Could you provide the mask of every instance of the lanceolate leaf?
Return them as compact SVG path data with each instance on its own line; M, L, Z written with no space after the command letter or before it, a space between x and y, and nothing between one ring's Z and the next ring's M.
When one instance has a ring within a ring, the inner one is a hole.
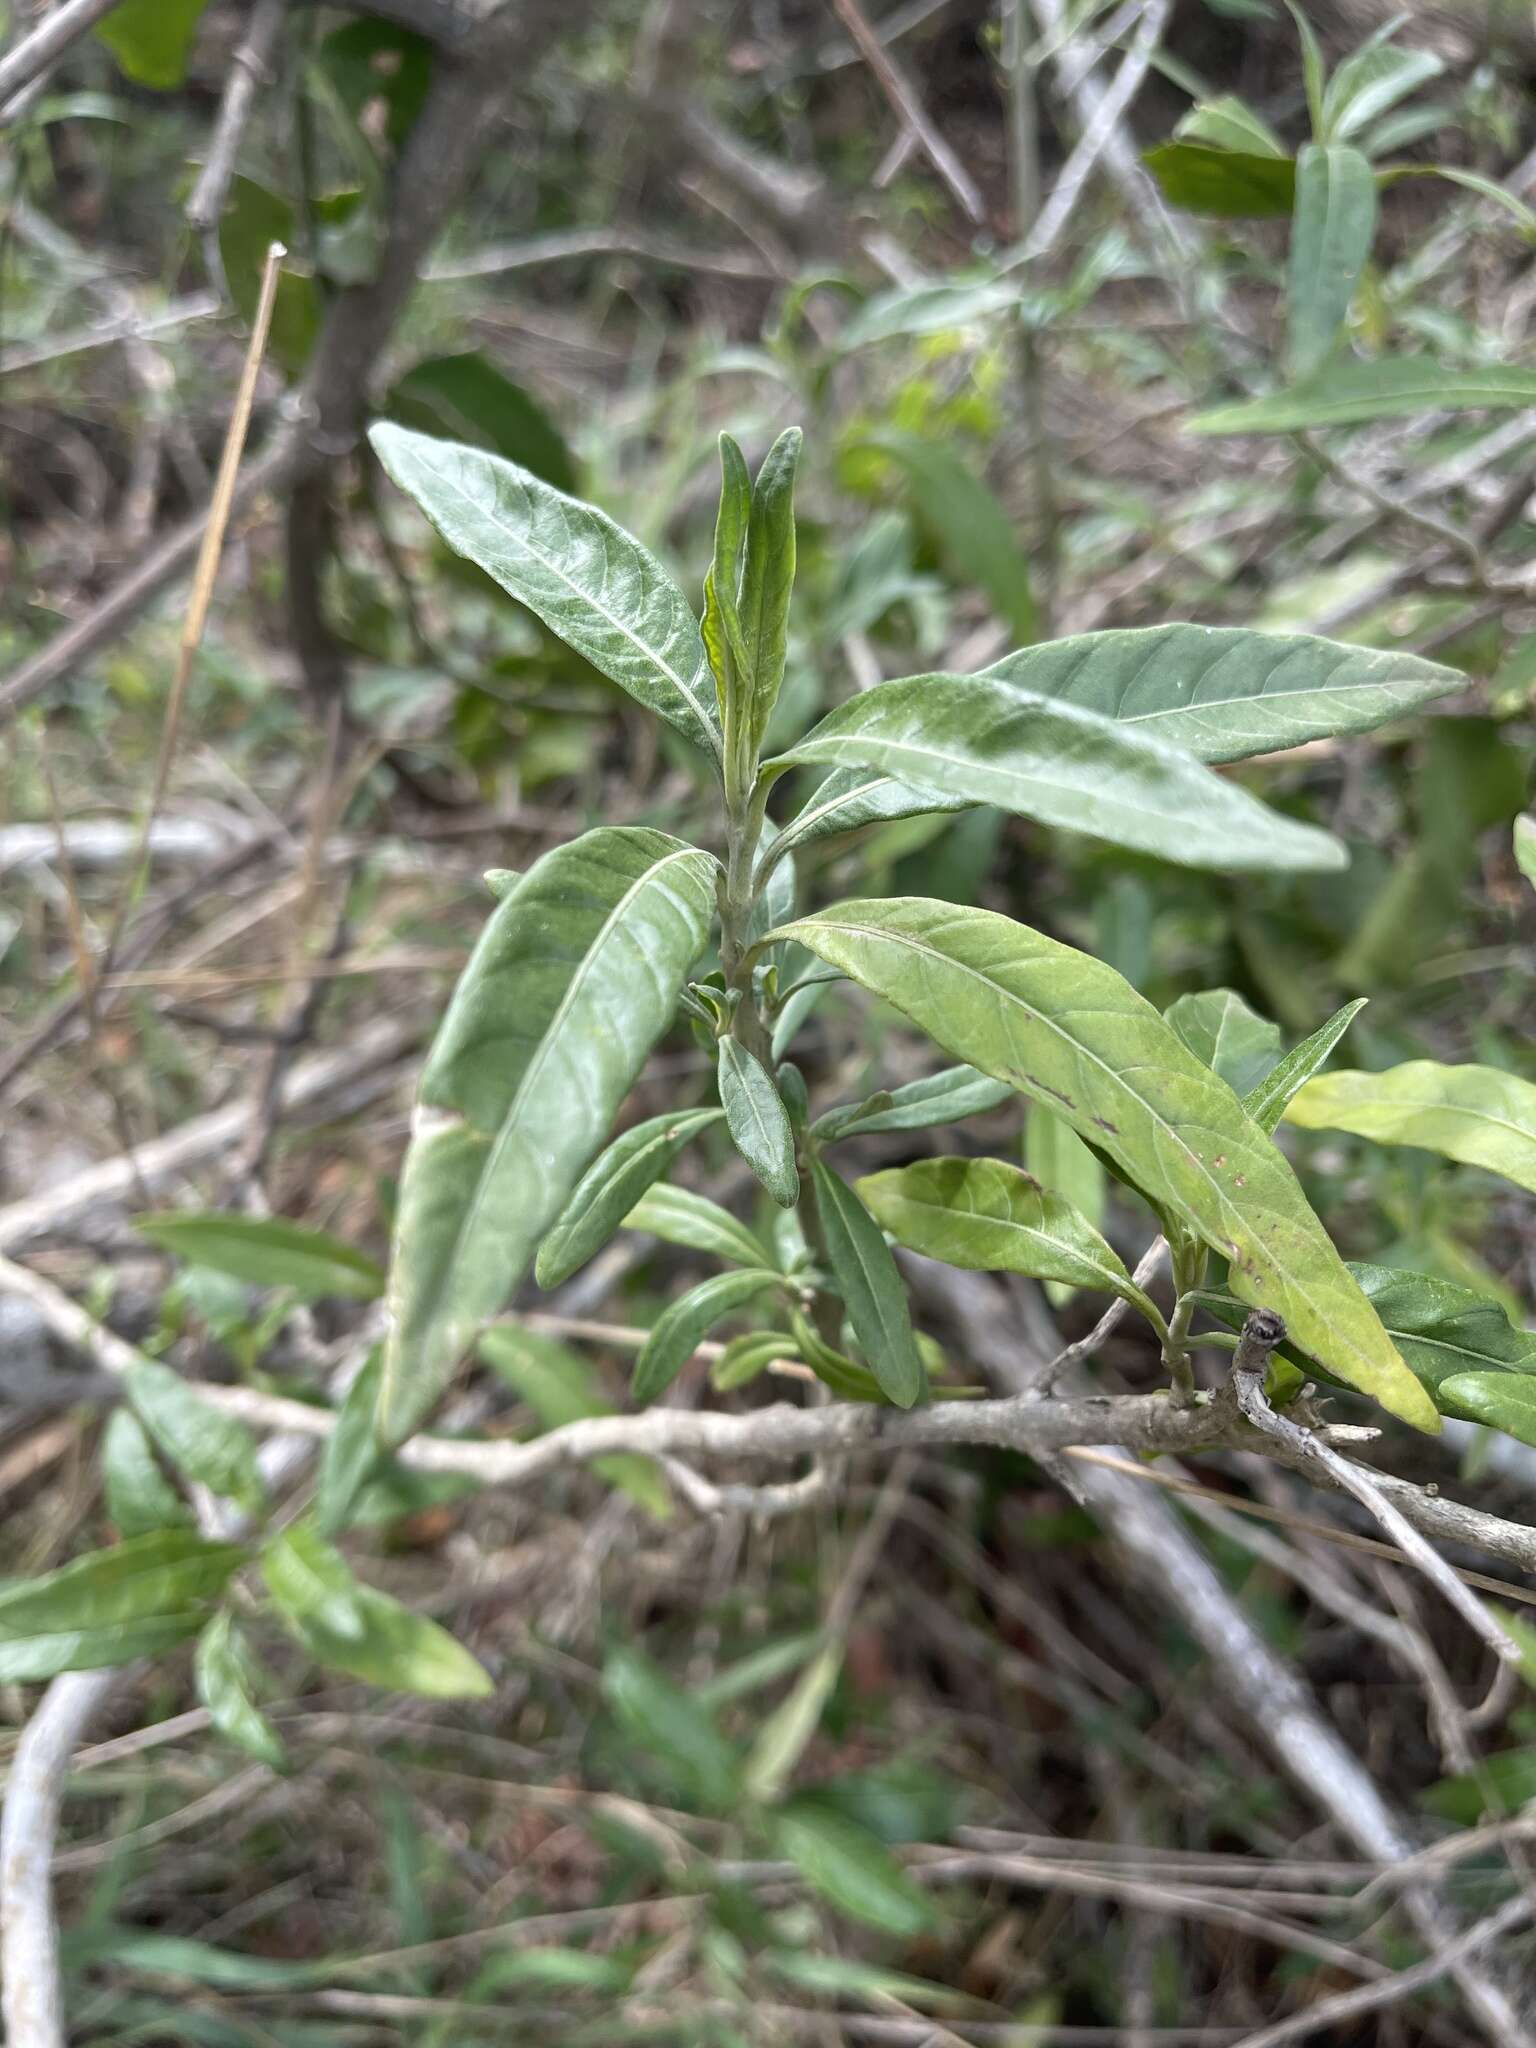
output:
M182 1499L159 1466L146 1431L131 1410L125 1405L114 1410L103 1436L101 1460L108 1518L120 1538L129 1538L166 1528L189 1526L195 1521L190 1505Z
M1516 862L1525 878L1536 885L1536 814L1517 817L1513 830L1513 839Z
M535 1270L539 1286L552 1289L571 1275L608 1242L643 1195L663 1175L697 1134L720 1119L720 1110L704 1109L652 1118L630 1128L604 1150L582 1176L558 1220L539 1248Z
M308 1301L329 1296L370 1301L383 1290L384 1273L377 1263L336 1237L280 1219L216 1214L165 1213L140 1216L134 1222L140 1234L189 1263L204 1266L256 1286L288 1288Z
M1216 218L1262 218L1288 215L1292 209L1295 187L1295 165L1289 157L1232 149L1182 137L1148 151L1142 159L1171 205Z
M283 1743L255 1702L253 1663L245 1638L227 1612L219 1612L207 1624L199 1638L195 1660L195 1676L198 1695L219 1732L250 1755L274 1768L281 1768L286 1760Z
M932 1903L894 1859L878 1837L851 1820L806 1800L778 1812L774 1826L780 1850L797 1866L810 1886L840 1911L895 1938L911 1940L933 1923Z
M1376 1073L1346 1070L1314 1078L1289 1102L1287 1119L1307 1129L1340 1129L1384 1143L1416 1146L1501 1175L1536 1193L1536 1084L1499 1069L1469 1064L1455 1067L1424 1059Z
M1183 1043L1242 1097L1258 1086L1279 1061L1282 1042L1278 1025L1254 1012L1241 996L1229 989L1215 989L1180 997L1165 1011L1165 1017Z
M488 1696L494 1690L488 1672L451 1635L430 1621L356 1579L341 1554L302 1522L292 1525L269 1546L261 1559L264 1579L283 1620L319 1663L384 1687L436 1698Z
M1431 1275L1355 1262L1350 1267L1403 1357L1446 1413L1464 1413L1464 1419L1481 1420L1480 1416L1459 1410L1445 1398L1445 1382L1456 1374L1499 1371L1536 1375L1536 1334L1515 1328L1501 1307L1473 1291Z
M718 1087L728 1126L736 1147L764 1187L782 1207L791 1207L798 1198L799 1182L793 1134L788 1115L772 1078L758 1059L730 1035L719 1040Z
M348 1526L355 1501L384 1461L374 1428L383 1366L383 1346L375 1347L348 1389L322 1453L314 1509L317 1527L323 1535L331 1536Z
M588 662L718 760L721 750L716 695L700 630L682 592L646 548L606 516L490 452L428 437L391 423L380 423L370 430L371 443L392 480L414 499L451 547L480 567Z
M482 1323L503 1305L607 1130L652 1044L668 1024L687 973L705 944L713 908L713 860L662 833L640 828L600 828L544 856L495 910L457 987L421 1081L418 1120L402 1179L389 1293L391 1319L380 1398L379 1430L386 1443L401 1442L427 1413Z
M260 1504L264 1494L256 1460L256 1440L241 1421L204 1401L175 1370L156 1361L141 1357L129 1365L123 1376L124 1389L135 1415L169 1460L190 1479L251 1508Z
M708 1811L734 1811L740 1804L739 1760L706 1708L692 1694L677 1687L639 1651L626 1646L612 1653L603 1666L602 1694L629 1739L664 1765L699 1806Z
M972 677L931 675L878 684L837 708L769 769L797 762L874 769L942 795L990 804L1192 866L1226 869L1328 870L1345 864L1344 848L1326 834L1279 816L1232 783L1209 773L1182 751L1088 710L1020 688L995 675Z
M64 1567L0 1591L0 1683L43 1681L65 1671L113 1666L159 1652L197 1633L246 1552L238 1545L206 1541L190 1530L169 1529L140 1536L109 1549L88 1553Z
M1108 1291L1133 1301L1141 1298L1122 1262L1101 1235L1062 1196L1045 1189L1021 1169L994 1159L933 1158L861 1179L855 1189L880 1224L906 1248L964 1269L1018 1272L1035 1278Z
M1525 1443L1536 1445L1536 1378L1502 1374L1468 1373L1455 1376L1444 1382L1441 1391L1450 1411L1499 1429Z
M1283 160L1286 154L1285 147L1275 132L1255 111L1239 98L1230 95L1198 104L1181 120L1176 131L1178 138L1204 142L1229 151L1249 151L1272 160Z
M722 476L712 564L705 581L705 601L701 632L716 682L717 705L723 727L728 705L737 690L737 678L746 675L748 664L737 601L751 506L751 481L741 449L730 435L722 433L719 442Z
M634 1398L642 1405L656 1399L676 1377L710 1329L765 1289L780 1284L774 1272L748 1269L714 1275L669 1305L652 1328L639 1355L633 1381Z
M759 865L760 876L793 848L870 824L937 812L949 812L970 808L973 798L916 790L893 776L866 768L833 769L779 834Z
M1323 1066L1368 998L1358 998L1342 1007L1325 1024L1285 1055L1243 1098L1243 1108L1266 1133L1274 1133L1292 1097Z
M1030 691L1075 705L1186 750L1205 762L1223 762L1298 745L1310 739L1366 731L1467 683L1462 672L1410 655L1384 652L1309 636L1176 624L1080 635L1009 655L986 672Z
M1189 421L1190 432L1209 434L1288 432L1334 426L1346 426L1434 411L1524 408L1536 405L1536 370L1502 365L1462 371L1428 356L1335 362L1308 380L1269 396L1214 409Z
M1171 1222L1230 1258L1235 1292L1282 1314L1296 1339L1338 1375L1422 1429L1439 1427L1430 1402L1400 1359L1313 1213L1286 1161L1223 1082L1190 1053L1153 1009L1111 967L994 913L910 898L846 903L783 929L775 938L796 940L902 1010L945 1049L1046 1104L1105 1153Z
M624 1228L647 1232L673 1244L751 1266L770 1266L774 1263L766 1246L741 1222L707 1197L665 1183L651 1187L624 1220Z
M912 1326L905 1288L879 1227L852 1189L820 1160L813 1171L817 1212L836 1284L859 1344L882 1392L899 1407L911 1408L924 1392L926 1377Z
M1319 368L1331 352L1347 313L1374 238L1377 206L1375 182L1369 161L1358 151L1346 146L1306 144L1298 156L1287 288L1288 354L1292 376L1305 378Z
M747 670L745 699L741 708L749 756L754 759L777 700L784 673L789 610L796 565L794 484L803 435L793 427L779 437L764 460L753 485L748 533L739 599L740 630Z
M813 1127L813 1133L823 1139L920 1129L959 1120L1000 1106L1014 1091L1007 1085L964 1065L905 1084L885 1096L883 1101L826 1112Z

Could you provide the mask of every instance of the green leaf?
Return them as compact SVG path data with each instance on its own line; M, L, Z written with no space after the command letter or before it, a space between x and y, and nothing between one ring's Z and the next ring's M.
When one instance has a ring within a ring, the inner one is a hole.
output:
M1178 138L1207 143L1228 151L1250 152L1269 159L1284 159L1288 152L1276 133L1251 107L1234 95L1198 103L1179 123L1175 132Z
M813 1177L816 1209L838 1293L879 1388L897 1406L910 1409L925 1392L927 1380L912 1325L906 1291L880 1228L853 1190L822 1161L816 1161Z
M1484 1373L1536 1374L1536 1334L1514 1326L1502 1306L1472 1289L1426 1273L1353 1261L1348 1268L1373 1306L1402 1358L1443 1413L1471 1422L1485 1419L1447 1394L1448 1383L1459 1375ZM1200 1298L1222 1322L1235 1329L1241 1326L1247 1311L1234 1297L1213 1291ZM1332 1377L1307 1354L1300 1353L1307 1369Z
M1338 361L1287 390L1202 413L1188 421L1189 432L1215 435L1282 432L1361 424L1433 411L1455 412L1476 409L1520 409L1536 405L1536 370L1506 366L1459 370L1427 356Z
M542 1433L579 1420L614 1414L614 1407L601 1396L595 1374L585 1359L554 1340L520 1326L499 1326L481 1335L477 1353L534 1413ZM651 1458L623 1453L594 1460L591 1469L608 1483L631 1496L644 1511L660 1522L669 1519L674 1504L663 1472Z
M981 676L922 675L876 685L836 708L768 770L796 763L876 769L915 787L1001 808L1188 865L1225 869L1327 870L1346 864L1345 849L1328 835L1272 812L1238 786L1214 775L1176 747L1073 704L1046 697L992 674Z
M538 1285L547 1289L557 1286L594 1256L623 1224L643 1195L668 1169L698 1133L720 1119L722 1112L714 1108L657 1116L632 1127L601 1152L578 1183L559 1218L539 1248L535 1269Z
M1295 165L1289 157L1240 150L1191 139L1169 141L1145 153L1142 160L1169 203L1188 211L1216 218L1261 218L1286 216L1292 212L1295 189Z
M776 1815L775 1830L779 1851L794 1863L812 1889L843 1913L894 1938L910 1941L934 1926L932 1903L873 1834L850 1820L807 1802L798 1802Z
M602 1695L623 1730L638 1746L661 1761L701 1810L727 1813L734 1811L741 1797L737 1755L706 1710L686 1692L673 1685L656 1666L636 1649L625 1647L610 1653L602 1671Z
M964 1269L1015 1272L1080 1288L1104 1289L1142 1307L1146 1299L1108 1243L1065 1198L1045 1188L1018 1167L990 1158L931 1158L861 1179L856 1189L878 1222L906 1248Z
M728 1341L721 1356L715 1360L710 1369L710 1383L718 1391L730 1391L750 1383L776 1359L795 1357L797 1350L794 1339L779 1331L757 1331L742 1334Z
M759 1727L746 1763L744 1788L748 1797L761 1805L777 1802L819 1725L823 1711L841 1670L845 1649L841 1640L825 1644L803 1670L790 1692Z
M241 1545L205 1541L193 1531L168 1529L135 1537L111 1549L91 1552L54 1571L0 1590L0 1683L39 1682L66 1671L109 1667L156 1654L197 1633L246 1553Z
M794 848L828 837L850 832L867 824L968 809L974 800L966 796L945 796L915 789L890 775L864 769L835 769L824 778L793 819L786 824L759 869L760 880L765 870Z
M680 588L641 544L600 511L551 487L527 470L485 451L436 440L389 422L370 429L371 444L393 481L417 503L449 545L480 567L588 662L718 760L722 745L708 661L698 626Z
M712 565L706 576L701 633L716 680L718 709L723 727L738 690L738 677L745 678L751 672L738 607L741 573L751 515L752 483L742 451L734 438L722 431L719 440L722 480L717 516Z
M653 1044L669 1023L688 971L705 944L714 905L712 858L656 831L626 827L598 829L543 856L493 912L449 1006L420 1083L418 1120L402 1176L389 1288L390 1318L378 1423L385 1442L403 1441L430 1410L482 1323L502 1307L599 1144Z
M1484 1418L1447 1400L1447 1381L1458 1375L1494 1372L1536 1374L1536 1334L1515 1327L1502 1307L1476 1292L1432 1275L1354 1262L1350 1267L1406 1362L1444 1411L1472 1421Z
M1021 294L1017 283L1006 279L990 279L973 282L951 282L899 288L873 296L849 319L837 340L841 351L847 352L887 339L919 337L983 323L1017 308Z
M383 1687L433 1698L488 1697L495 1688L481 1664L445 1630L355 1579L343 1556L302 1521L289 1527L267 1547L262 1558L263 1575L277 1609L297 1639L318 1662Z
M1279 1026L1255 1013L1238 993L1224 988L1180 996L1163 1014L1182 1042L1242 1098L1255 1090L1277 1064L1282 1051Z
M203 1401L174 1369L143 1357L130 1364L122 1377L125 1394L138 1419L166 1457L190 1479L249 1508L259 1508L265 1496L256 1460L256 1440L244 1423Z
M1101 1228L1106 1209L1108 1176L1103 1161L1069 1124L1037 1102L1028 1106L1025 1125L1023 1158L1026 1171L1046 1188L1067 1201L1096 1231ZM1047 1299L1058 1309L1072 1298L1076 1290L1062 1282L1046 1282Z
M292 247L295 233L294 211L287 200L239 174L231 180L229 194L218 224L220 259L234 304L247 328L253 325L268 249L274 241ZM292 377L303 372L319 330L323 307L315 280L284 269L279 276L267 353Z
M1309 21L1295 0L1285 1L1295 23L1299 38L1308 111L1314 139L1325 139L1324 106L1326 87L1326 72L1323 56L1315 33Z
M1462 672L1411 655L1384 652L1310 636L1175 624L1081 635L1009 655L986 672L1029 691L1094 712L1214 763L1296 746L1310 739L1367 731L1436 697L1467 687Z
M719 1040L717 1077L721 1102L733 1142L754 1173L776 1202L785 1208L795 1205L800 1190L793 1132L776 1084L758 1059L731 1035Z
M1374 177L1368 159L1354 148L1308 143L1298 155L1287 285L1287 360L1292 377L1304 378L1319 370L1332 351L1347 314L1374 239L1377 205Z
M717 1204L696 1192L663 1183L652 1187L624 1220L624 1228L644 1231L673 1244L751 1266L770 1267L775 1263L765 1244L744 1225Z
M711 1329L765 1289L781 1284L778 1274L756 1268L719 1273L698 1284L668 1306L651 1329L636 1362L632 1391L636 1402L645 1406L657 1398L673 1381Z
M1341 61L1325 88L1322 109L1322 134L1335 143L1354 135L1401 100L1444 72L1444 62L1428 49L1406 50L1373 38Z
M1266 1133L1273 1134L1294 1094L1322 1068L1368 998L1358 998L1342 1007L1326 1023L1286 1054L1261 1081L1244 1095L1243 1106L1246 1112Z
M1493 202L1514 219L1527 239L1536 239L1536 213L1506 187L1476 173L1456 166L1429 164L1398 164L1379 167L1376 173L1377 186L1382 189L1410 177L1432 176L1454 183ZM1430 117L1430 130L1443 125L1443 121ZM1379 148L1380 142L1374 138L1369 146L1373 149Z
M421 360L396 382L383 405L388 418L408 428L493 452L561 492L575 491L579 477L574 457L553 418L528 391L505 375L481 351L469 351Z
M182 1499L159 1466L145 1430L129 1408L120 1406L113 1412L103 1436L101 1458L108 1519L120 1538L130 1538L161 1529L192 1525L195 1519L190 1505Z
M975 585L986 594L998 619L1021 641L1033 640L1039 628L1027 561L1016 536L1014 524L993 492L948 445L914 434L888 431L851 443L850 453L872 448L898 465L906 477L918 523L931 535L952 576L963 583Z
M1516 818L1513 830L1513 845L1516 862L1523 875L1536 887L1536 815L1527 814Z
M218 1731L243 1751L276 1769L284 1768L287 1756L279 1736L256 1704L251 1654L244 1635L227 1612L221 1611L208 1622L198 1640L194 1664L197 1693Z
M752 487L749 523L738 605L744 665L744 701L741 707L747 766L754 762L779 694L785 666L788 619L796 565L794 502L795 476L803 438L799 427L781 433L765 458Z
M383 1371L383 1346L375 1346L349 1387L321 1455L314 1512L320 1533L330 1537L348 1525L358 1496L378 1472L382 1459L374 1426Z
M911 1082L866 1102L828 1111L812 1127L812 1134L826 1141L857 1135L911 1131L952 1122L996 1108L1009 1099L1012 1088L963 1064Z
M95 33L111 50L125 76L139 84L160 90L171 90L184 83L192 45L209 0L124 0L100 22Z
M1471 1064L1452 1066L1421 1059L1375 1073L1348 1069L1312 1079L1291 1100L1286 1112L1289 1121L1308 1129L1338 1129L1382 1143L1414 1146L1498 1174L1536 1193L1536 1084L1499 1069Z
M371 1301L383 1291L384 1272L376 1262L334 1236L280 1219L210 1213L173 1213L141 1215L134 1222L140 1235L190 1264L206 1267L259 1287L287 1287L306 1302L331 1297Z
M1455 1403L1452 1411L1498 1429L1524 1443L1536 1445L1536 1377L1523 1377L1512 1374L1475 1372L1455 1375L1441 1383L1441 1396L1448 1404Z
M1189 1052L1149 1004L1107 965L994 913L912 898L846 903L782 929L775 937L799 942L899 1008L948 1051L1044 1103L1111 1159L1170 1221L1232 1260L1234 1289L1246 1300L1279 1312L1297 1340L1339 1376L1419 1427L1439 1428L1432 1406L1400 1359L1313 1213L1286 1161L1223 1083Z

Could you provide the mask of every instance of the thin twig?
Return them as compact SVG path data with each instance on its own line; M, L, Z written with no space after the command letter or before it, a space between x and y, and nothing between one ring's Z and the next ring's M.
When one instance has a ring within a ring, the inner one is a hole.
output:
M914 135L956 201L972 222L980 226L986 218L983 197L961 160L932 123L919 96L865 18L855 0L832 0L832 5L894 110Z
M119 4L119 0L63 0L61 4L0 60L0 123L5 122L11 112L6 103L41 76Z

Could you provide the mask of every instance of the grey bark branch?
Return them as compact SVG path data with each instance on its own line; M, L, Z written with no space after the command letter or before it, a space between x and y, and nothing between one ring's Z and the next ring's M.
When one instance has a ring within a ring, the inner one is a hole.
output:
M261 87L271 82L278 39L287 13L286 0L258 0L244 39L231 60L230 75L218 113L204 166L186 204L185 217L194 234L211 236L223 210L240 144Z
M65 0L0 60L0 123L5 119L6 103L46 73L69 49L107 15L120 0Z

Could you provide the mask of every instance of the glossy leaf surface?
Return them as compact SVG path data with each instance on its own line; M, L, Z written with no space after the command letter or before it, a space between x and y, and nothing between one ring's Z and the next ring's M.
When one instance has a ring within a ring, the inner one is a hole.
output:
M372 428L370 442L390 477L418 505L452 548L476 564L594 667L718 760L721 746L715 689L697 622L681 590L648 550L606 515L489 451L437 440L390 422Z
M1045 696L1082 707L1216 763L1295 746L1312 739L1366 731L1467 684L1461 672L1415 656L1374 650L1312 636L1174 624L1085 634L1009 655L986 672Z
M1346 851L1328 835L1280 816L1232 783L1210 773L1183 751L1090 711L1018 687L994 673L978 677L923 675L877 685L840 705L778 761L873 769L920 789L998 807L1190 866L1242 869L1317 870L1343 866Z

